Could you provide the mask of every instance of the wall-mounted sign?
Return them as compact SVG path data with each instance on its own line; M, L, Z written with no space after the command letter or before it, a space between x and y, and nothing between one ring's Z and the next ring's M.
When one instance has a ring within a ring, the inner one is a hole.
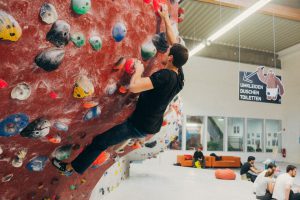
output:
M255 72L247 72L241 71L239 74L239 100L260 102L269 103L281 104L281 98L284 94L284 89L283 84L281 80L281 76L276 76L273 70L270 68L266 74L265 73L264 67L258 67Z

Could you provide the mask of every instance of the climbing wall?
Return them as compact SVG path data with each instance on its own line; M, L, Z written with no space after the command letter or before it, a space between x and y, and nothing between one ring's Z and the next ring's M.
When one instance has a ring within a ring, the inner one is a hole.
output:
M164 29L155 12L159 9L158 2L166 3L169 7L173 28L177 30L178 12L178 5L176 1L156 0L67 0L0 0L0 153L0 200L43 199L89 199L92 190L104 172L122 156L134 149L139 148L134 142L126 147L112 147L102 154L88 171L82 176L76 174L70 177L61 176L50 164L50 159L54 157L66 161L72 160L88 144L94 136L110 128L126 119L133 112L137 96L128 92L127 87L131 76L134 71L133 57L144 61L146 76L163 67L161 61L167 48L165 34L159 32Z

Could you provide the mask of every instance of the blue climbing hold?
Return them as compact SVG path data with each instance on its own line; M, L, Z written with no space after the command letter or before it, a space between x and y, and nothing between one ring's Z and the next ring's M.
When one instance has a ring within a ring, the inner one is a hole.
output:
M28 116L22 113L17 113L19 114L14 114L9 116L2 121L0 123L0 136L10 137L18 134L29 124L29 120Z
M37 157L32 158L26 166L26 167L28 170L38 172L43 171L44 167L45 169L46 162L48 159L48 157L44 156L35 156Z
M84 118L85 121L88 121L96 118L99 117L100 113L101 115L101 108L98 106L96 106L90 109L89 110L85 115Z
M67 132L68 130L68 125L65 124L61 122L55 122L54 125L54 127L58 130Z
M124 24L120 22L118 22L118 24L117 22L113 28L112 33L113 37L117 43L118 42L119 42L123 40L126 35L127 31L127 30Z

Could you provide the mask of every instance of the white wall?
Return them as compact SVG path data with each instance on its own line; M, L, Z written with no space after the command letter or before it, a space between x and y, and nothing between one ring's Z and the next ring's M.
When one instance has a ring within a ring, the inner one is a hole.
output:
M240 101L238 89L239 79L239 71L255 71L257 66L232 62L218 60L199 57L192 57L189 62L184 68L185 76L185 86L182 92L184 107L184 113L188 115L213 116L238 117L268 119L278 119L283 121L283 129L286 129L283 133L283 147L287 148L287 158L285 159L278 155L277 160L281 161L294 162L300 163L300 147L299 143L300 119L300 66L297 66L297 57L300 58L300 52L298 55L290 56L283 59L283 70L276 69L275 73L282 76L286 91L286 95L282 98L282 105L272 104ZM233 155L240 156L244 162L250 154L254 154L259 162L267 158L273 158L272 153L254 153L218 152L218 154L227 155ZM189 153L193 153L188 151L168 151L161 156L163 160L169 163L176 163L176 154ZM224 138L226 144L228 138ZM208 154L211 152L204 152Z
M284 138L284 143L287 149L287 160L291 162L295 162L300 163L300 146L299 142L300 132L300 44L291 48L294 51L292 52L289 50L282 52L281 61L282 61L285 83L286 93L284 99L285 99L283 128L286 130L283 132Z

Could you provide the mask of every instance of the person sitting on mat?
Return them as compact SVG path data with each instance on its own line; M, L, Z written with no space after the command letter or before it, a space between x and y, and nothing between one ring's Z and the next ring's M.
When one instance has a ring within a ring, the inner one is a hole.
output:
M275 179L273 177L276 170L276 165L272 163L271 163L267 166L267 170L264 171L258 175L254 183L254 191L256 195L256 198L260 200L271 200L274 186L274 181Z
M205 168L206 163L205 162L205 157L202 152L202 145L200 145L195 152L193 156L193 167L199 168L199 166L203 168Z
M247 162L242 165L240 172L240 173L242 180L246 180L249 179L253 182L254 182L258 174L262 172L262 171L257 169L254 165L255 157L251 156L249 156Z
M295 178L297 173L297 169L296 167L292 165L288 165L286 169L286 173L279 175L275 183L274 189L272 197L277 200L300 200L300 194L298 190L297 192L299 193L294 193L294 191L292 189L294 181Z
M159 13L165 24L167 38L168 42L171 46L168 53L163 62L165 68L154 73L149 77L142 77L144 70L143 64L139 61L135 60L135 72L130 80L129 90L134 93L140 93L136 108L132 115L122 123L94 137L91 143L70 163L66 163L54 158L51 163L66 176L72 175L74 171L77 173L82 174L87 170L98 156L98 155L109 147L131 138L140 138L144 137L148 134L154 134L160 131L163 121L163 115L168 105L175 96L183 89L184 83L184 76L182 68L189 58L189 53L187 48L178 43L171 24L167 7L166 5L162 5Z

